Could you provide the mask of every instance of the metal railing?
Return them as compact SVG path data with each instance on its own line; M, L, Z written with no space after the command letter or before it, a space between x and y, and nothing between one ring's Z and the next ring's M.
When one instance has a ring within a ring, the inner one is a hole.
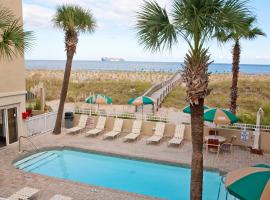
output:
M99 110L92 110L92 109L76 107L75 109L75 113L78 114L84 114L94 116L102 116L118 118L129 119L141 119L147 121L156 121L169 122L169 119L165 117L157 116L156 116L152 114L131 113L117 112L107 112Z
M32 117L28 118L25 122L27 134L27 136L31 136L33 135L45 133L53 130L55 124L57 112L50 112L50 113L46 113Z
M247 124L239 123L235 123L230 125L224 126L219 126L222 128L234 129L249 130L253 130L253 131L257 129L260 129L262 131L270 132L270 126L264 125L257 126L256 124Z
M19 139L19 152L21 152L27 151L29 151L24 149L23 151L21 149L21 145L22 147L21 142L22 144L21 140L21 139L25 139L30 143L33 148L34 146L34 150L37 151L38 151L38 149L36 145L31 141L29 137L24 136L20 136Z
M84 114L98 116L103 116L120 118L133 119L142 119L148 121L161 121L173 123L182 123L176 118L171 118L160 116L159 116L152 114L131 113L119 112L109 112L102 110L96 110L88 108L83 108L79 106L75 107L75 113L80 114ZM260 129L261 131L270 132L270 126L263 125L257 126L255 124L251 124L235 123L235 124L223 126L218 126L218 128L222 128L240 130L251 130Z

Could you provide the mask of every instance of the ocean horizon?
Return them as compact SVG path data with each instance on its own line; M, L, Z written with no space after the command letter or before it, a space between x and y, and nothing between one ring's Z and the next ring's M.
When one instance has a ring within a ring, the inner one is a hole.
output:
M115 61L117 62L109 61L98 61L78 60L74 60L72 69L75 70L101 71L127 71L134 72L138 71L143 72L175 72L182 69L182 64L184 63L178 62L162 62L128 61ZM26 60L25 63L27 69L32 70L36 69L51 70L63 70L65 67L65 60ZM270 65L264 64L240 64L240 73L249 74L270 74ZM209 68L209 72L217 74L224 73L231 73L231 64L227 63L212 63Z

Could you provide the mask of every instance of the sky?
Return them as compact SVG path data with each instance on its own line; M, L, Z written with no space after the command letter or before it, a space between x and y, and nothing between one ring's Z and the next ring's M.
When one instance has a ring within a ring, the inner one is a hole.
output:
M79 37L79 43L77 48L77 52L74 59L77 60L99 60L103 57L120 57L132 61L147 61L182 62L186 53L188 48L184 41L180 40L178 44L170 51L166 51L155 53L148 52L139 44L136 36L135 21L135 13L144 0L45 0L23 0L24 25L26 30L30 30L34 32L35 39L33 47L26 53L26 59L31 60L65 60L66 57L64 49L64 32L54 27L51 20L58 6L66 3L79 5L85 8L90 9L97 22L97 28L95 32L91 34L81 34ZM269 13L270 4L270 0L251 0L249 4L258 18L257 24L267 35L267 37L260 37L252 41L244 40L241 41L241 63L246 64L270 64L270 11ZM231 55L232 43L225 44L220 44L215 41L209 41L208 44L212 59L217 63L231 63ZM169 10L171 7L172 0L157 0L158 3Z

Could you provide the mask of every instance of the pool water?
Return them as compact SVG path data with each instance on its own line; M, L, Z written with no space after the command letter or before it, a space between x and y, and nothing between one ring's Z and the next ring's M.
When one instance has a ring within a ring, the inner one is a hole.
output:
M63 149L65 150L59 150L47 151L35 154L21 160L15 163L16 167L25 171L69 180L78 182L88 184L130 192L161 198L172 200L189 200L190 182L190 176L191 170L188 168L142 161L128 159L100 154L90 153L79 151ZM208 171L204 171L203 194L203 200L215 200L220 199L219 195L221 184L221 177L218 172Z

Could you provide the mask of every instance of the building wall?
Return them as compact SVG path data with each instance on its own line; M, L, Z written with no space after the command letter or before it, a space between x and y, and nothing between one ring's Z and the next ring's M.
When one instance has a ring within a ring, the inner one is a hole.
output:
M0 109L5 109L13 107L17 107L17 115L18 135L25 135L25 129L23 124L21 112L25 111L25 70L24 57L19 55L11 60L0 60ZM0 6L10 9L16 17L22 21L22 0L0 0Z
M21 56L17 57L11 61L4 60L0 60L0 93L20 92L25 91L25 73L24 58ZM19 19L22 19L22 4L21 0L0 0L0 5L3 7L9 8Z

